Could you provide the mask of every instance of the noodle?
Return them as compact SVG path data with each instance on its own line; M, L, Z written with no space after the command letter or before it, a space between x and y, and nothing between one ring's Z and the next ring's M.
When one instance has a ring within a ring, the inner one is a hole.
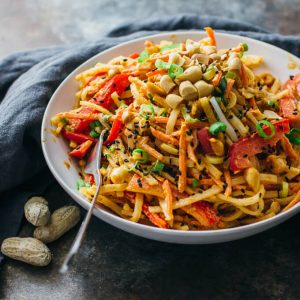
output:
M219 229L259 222L289 209L300 202L300 155L298 136L291 136L290 127L299 124L300 115L298 102L300 98L298 94L299 75L292 76L285 85L268 72L256 74L254 68L262 64L263 58L256 55L243 55L249 46L242 43L233 48L218 50L212 28L206 28L209 37L198 41L186 40L178 45L163 41L157 44L146 41L144 50L138 58L119 56L104 64L100 63L76 76L80 87L76 95L76 109L60 113L52 118L53 131L68 141L71 156L78 160L81 178L77 183L78 191L90 201L96 190L93 176L83 173L86 161L103 128L107 128L110 132L104 144L100 171L104 180L97 201L119 216L133 222L151 223L160 228L180 230L192 230Z

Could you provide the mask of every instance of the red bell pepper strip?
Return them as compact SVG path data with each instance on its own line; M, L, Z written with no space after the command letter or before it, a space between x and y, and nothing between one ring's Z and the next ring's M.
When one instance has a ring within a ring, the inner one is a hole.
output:
M209 140L212 136L211 135L209 132L208 128L205 127L198 131L198 138L200 143L202 147L205 152L205 153L210 154L214 154L214 153Z
M261 153L276 145L279 140L284 136L284 134L289 132L289 120L284 119L273 123L276 131L275 135L270 139L264 139L256 133L248 137L243 138L239 140L230 146L228 154L229 160L229 164L232 171L238 171L246 168L251 167L251 163L248 159L259 153ZM267 128L263 128L264 132L268 135L270 135L271 131L270 127L265 127Z
M72 132L79 133L83 133L83 132L88 130L89 128L89 126L92 121L89 119L75 119L69 118L68 121L69 126L72 128ZM82 107L80 111L80 114L91 114L98 113L98 111L88 107Z
M95 142L96 140L90 136L82 133L76 133L63 129L61 132L64 137L69 140L75 142L79 144L81 144L89 140L90 141Z
M155 213L151 213L149 210L149 204L144 201L142 208L143 213L145 214L152 223L158 227L163 228L170 228L169 224L162 218L161 218L159 214ZM125 196L130 202L134 204L135 202L135 193L131 192L125 191ZM162 192L163 194L163 191Z
M123 111L119 111L116 117L113 122L112 129L111 127L110 133L104 144L104 145L108 145L112 143L119 135L121 130L123 129L124 125L122 122L122 117Z
M84 182L89 183L91 185L93 185L95 183L94 176L90 174L86 174L84 178Z
M202 226L209 227L213 227L217 225L220 221L220 217L217 214L217 212L215 208L209 203L204 201L201 201L182 208L185 212L193 216Z
M91 140L88 140L81 144L73 150L70 153L71 156L81 159L84 157L93 143Z
M119 95L124 92L127 87L128 87L130 83L128 79L128 75L126 74L117 74L119 75L115 75L112 79L108 80L100 90L98 95L96 99L92 99L91 102L97 103L99 105L105 108L109 108L113 103L113 101L111 97L111 96L115 91Z
M69 119L69 124L72 129L73 132L77 133L81 133L87 130L88 129L91 122L91 120L85 119Z
M298 118L299 120L299 113L297 110L296 102L297 98L299 98L298 86L300 83L300 74L296 74L293 78L288 80L284 85L283 87L284 89L288 89L290 90L290 94L284 97L280 100L280 112L282 116L282 117L287 118L292 122L297 120Z
M135 52L131 54L127 57L134 59L138 58L140 56L139 52Z
M169 224L163 218L162 219L158 213L151 213L149 210L149 206L148 204L144 202L142 208L143 213L144 213L151 222L155 225L160 228L164 228L166 229L170 228Z

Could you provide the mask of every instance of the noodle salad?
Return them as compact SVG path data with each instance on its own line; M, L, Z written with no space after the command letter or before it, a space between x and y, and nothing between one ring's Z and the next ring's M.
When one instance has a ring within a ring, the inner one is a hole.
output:
M57 114L51 121L57 135L61 135L68 143L71 156L77 160L81 178L77 183L78 191L91 201L96 189L93 176L83 173L86 161L102 130L107 127L109 133L106 137L102 151L101 171L103 181L97 201L121 217L132 221L168 229L185 230L202 230L235 227L260 221L271 217L294 206L300 199L300 117L299 92L300 74L291 77L283 84L274 76L267 72L258 73L253 71L264 62L261 56L247 54L248 45L242 42L231 49L218 48L213 29L206 26L207 37L199 41L188 39L180 43L162 41L158 44L146 40L144 51L126 56L119 56L105 64L101 63L75 76L81 87L76 95L76 107L72 110Z

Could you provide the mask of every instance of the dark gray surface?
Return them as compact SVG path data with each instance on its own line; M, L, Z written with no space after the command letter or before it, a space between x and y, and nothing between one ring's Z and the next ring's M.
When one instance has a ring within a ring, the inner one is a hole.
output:
M50 244L54 256L52 264L45 268L35 268L16 261L10 260L5 264L0 280L3 298L10 299L143 299L282 299L299 299L300 291L299 283L300 273L300 241L299 237L300 219L296 217L277 227L259 235L242 240L223 244L191 246L166 244L147 240L126 233L112 227L94 218L89 229L85 242L74 261L69 274L63 275L58 274L58 270L76 232L76 228L54 243ZM62 190L57 194L56 187L47 191L46 196L53 208L71 200ZM32 233L32 226L26 225L23 229L21 235L26 236Z
M58 269L75 235L76 228L59 240L50 245L54 255L53 263L49 267L42 269L31 267L19 262L8 260L0 274L0 298L9 299L191 299L299 299L300 291L298 281L300 277L299 230L300 218L295 218L265 233L239 241L219 245L193 246L171 245L145 240L120 231L94 218L90 228L84 245L75 260L70 273L64 276L58 274ZM187 2L171 1L137 1L86 1L84 5L74 1L13 1L1 0L0 5L0 57L15 50L72 42L101 35L122 22L133 18L142 19L149 16L188 12L221 15L263 26L271 30L288 34L299 34L299 19L300 5L299 1L232 1L191 1ZM58 195L50 188L47 193L47 197L54 208L72 200L62 191ZM32 233L32 227L26 224L23 229L21 235L26 236Z

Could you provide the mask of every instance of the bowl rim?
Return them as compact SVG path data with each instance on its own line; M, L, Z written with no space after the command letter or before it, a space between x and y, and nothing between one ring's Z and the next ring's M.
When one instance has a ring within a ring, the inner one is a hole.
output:
M268 219L249 224L236 227L220 229L214 229L194 231L184 231L173 229L165 229L139 223L133 222L116 215L112 212L107 211L98 206L94 209L93 214L102 220L114 226L122 229L122 224L125 227L140 228L140 229L164 235L178 236L183 238L189 236L199 237L212 236L217 236L231 234L253 230L260 227L267 227L268 224L275 223L275 225L294 215L300 211L300 202L288 210L280 213ZM177 31L165 31L165 32L152 35L148 35L121 43L98 53L82 63L71 72L59 85L51 97L44 112L41 128L41 141L43 154L50 171L58 182L63 188L78 204L86 209L90 208L90 203L74 189L69 188L57 171L54 167L48 154L47 143L43 142L46 138L46 133L45 129L49 127L46 120L51 106L55 101L57 95L66 82L73 78L79 69L93 61L100 55L106 54L113 50L118 49L136 42L139 42L148 39L171 36L181 36L192 34L205 34L205 32L201 30L181 30ZM215 32L216 39L218 36L227 37L235 39L239 39L243 38L243 41L251 41L251 43L255 43L276 51L280 50L283 54L290 55L300 63L300 59L293 54L285 50L278 47L262 41L240 35L221 32ZM120 222L120 226L116 224Z

